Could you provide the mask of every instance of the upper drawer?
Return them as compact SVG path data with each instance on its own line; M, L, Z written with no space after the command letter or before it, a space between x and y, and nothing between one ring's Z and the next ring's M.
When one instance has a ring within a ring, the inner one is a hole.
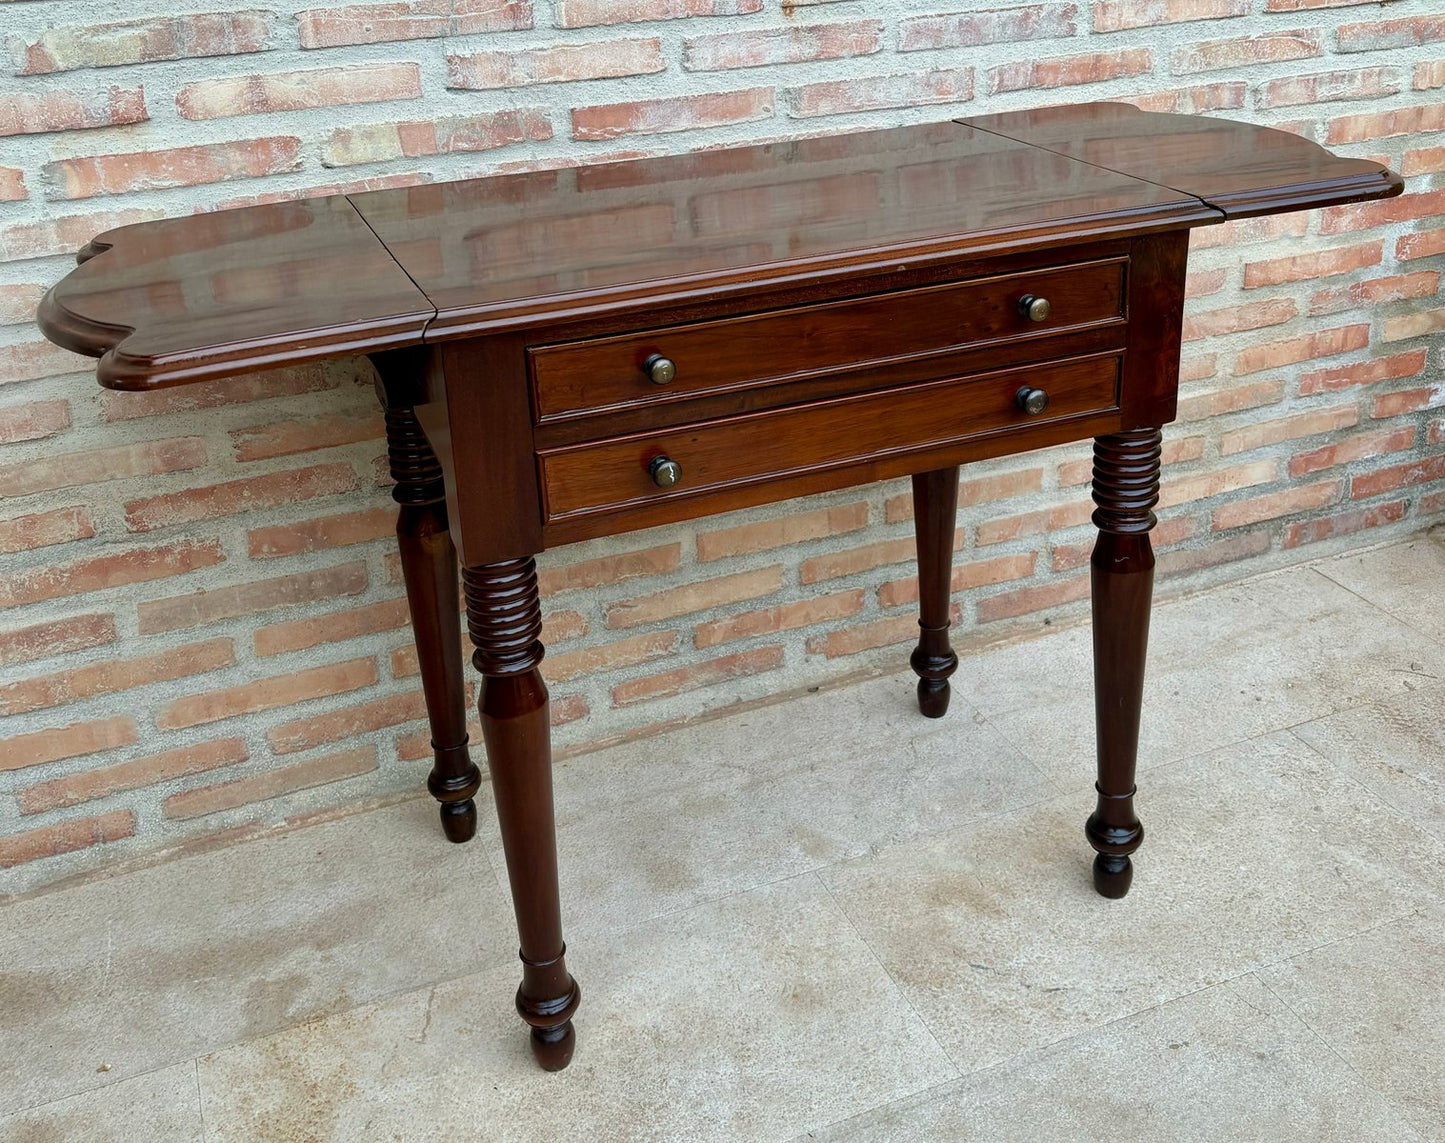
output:
M529 349L537 419L543 422L775 382L1008 339L1039 337L1123 320L1127 258L1116 258L896 292L859 299ZM671 363L671 379L660 385L650 379L647 366L656 357ZM1043 299L1048 303L1027 313L1024 299Z

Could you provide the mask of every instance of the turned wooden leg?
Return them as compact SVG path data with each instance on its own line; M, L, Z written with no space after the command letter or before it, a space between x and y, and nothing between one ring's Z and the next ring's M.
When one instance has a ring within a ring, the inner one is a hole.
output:
M954 543L959 470L957 466L914 475L912 483L918 566L920 641L909 662L919 678L917 693L921 713L930 718L942 718L948 707L951 693L949 679L959 664L949 640L952 551Z
M538 669L544 653L535 561L529 557L464 569L463 577L470 637L476 648L472 661L483 676L480 713L519 934L523 976L516 1000L518 1011L531 1028L532 1049L543 1069L558 1070L570 1063L576 1039L572 1023L581 992L566 969L561 924L552 786L548 693Z
M1097 506L1093 519L1100 532L1091 559L1092 607L1098 775L1096 809L1086 822L1086 835L1095 852L1094 885L1103 896L1117 898L1126 895L1133 877L1130 856L1141 844L1144 831L1134 811L1135 777L1153 577L1154 559L1148 534L1156 522L1152 509L1158 499L1162 433L1155 427L1095 438L1092 494Z
M434 763L427 788L438 801L444 833L452 842L465 842L475 835L477 814L474 797L480 786L481 776L469 755L457 584L457 557L450 537L441 468L425 438L412 407L389 405L385 413L390 467L396 482L392 495L399 505L397 535L434 752Z

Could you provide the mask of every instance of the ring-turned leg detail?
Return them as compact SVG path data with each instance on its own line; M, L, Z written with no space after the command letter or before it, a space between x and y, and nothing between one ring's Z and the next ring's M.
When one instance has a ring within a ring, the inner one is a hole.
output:
M442 471L411 406L387 406L385 414L390 470L396 482L392 495L399 505L397 536L431 734L434 764L426 785L439 804L441 821L446 838L460 844L474 837L478 815L474 799L482 779L469 754L457 583L457 558L449 532Z
M1127 893L1133 876L1130 855L1139 848L1144 834L1133 805L1145 664L1155 562L1148 534L1156 522L1153 509L1158 499L1161 447L1160 429L1146 428L1096 438L1094 445L1093 497L1097 507L1092 519L1100 532L1091 559L1092 609L1098 774L1096 809L1086 822L1086 836L1096 852L1093 875L1095 888L1106 897L1119 898Z
M572 1021L580 1000L580 989L566 969L561 924L551 765L548 693L538 668L544 653L535 562L529 557L464 569L463 577L470 637L476 648L472 662L482 674L480 714L519 933L523 976L516 1000L518 1012L531 1027L532 1050L543 1069L558 1070L570 1063L575 1043Z
M952 551L954 543L959 470L957 466L914 475L912 484L918 567L920 641L909 662L919 679L917 690L920 711L929 718L941 718L947 711L951 693L949 680L959 665L949 640Z

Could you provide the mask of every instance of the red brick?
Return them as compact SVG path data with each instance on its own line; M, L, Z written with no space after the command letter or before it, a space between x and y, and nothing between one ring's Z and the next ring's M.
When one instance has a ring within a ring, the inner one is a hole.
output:
M386 697L354 706L288 722L267 732L267 741L276 754L290 753L427 717L422 690L416 690Z
M1282 381L1271 380L1244 384L1229 384L1219 388L1182 397L1179 402L1178 419L1182 422L1202 420L1229 413L1278 403L1283 399L1284 386Z
M248 462L384 438L384 424L379 414L334 414L254 426L233 430L229 434L237 461Z
M1264 10L1268 12L1304 11L1310 10L1364 5L1365 4L1378 4L1380 0L1265 0Z
M583 45L567 44L535 49L486 51L469 54L447 54L447 88L461 90L503 90L524 86L650 74L664 71L666 67L657 38L646 38Z
M217 541L182 541L158 548L136 549L79 560L71 564L36 568L0 578L0 607L15 606L168 577L221 563L225 558Z
M644 596L612 602L604 608L607 629L620 629L680 616L760 597L781 589L783 580L782 566L776 565L700 581L682 584Z
M675 630L642 634L611 642L585 647L562 655L548 656L545 669L546 676L550 681L563 682L576 678L626 668L674 654L679 639Z
M1395 48L1407 48L1445 40L1445 14L1429 14L1388 20L1340 25L1336 35L1336 50L1340 52L1373 51Z
M1445 307L1386 318L1382 335L1382 341L1390 342L1431 335L1445 329Z
M633 578L663 574L676 570L681 563L681 543L672 543L663 545L539 569L539 591L545 597L571 590L588 589L621 582Z
M623 23L708 16L746 15L762 11L762 0L556 0L555 13L557 27L574 28Z
M304 49L312 49L512 30L525 30L534 26L531 0L399 0L391 3L354 4L340 7L312 9L297 13L299 44Z
M9 201L20 201L28 198L28 190L24 181L24 172L20 169L0 166L0 202ZM5 243L0 243L1 248Z
M1324 208L1320 213L1319 230L1321 234L1334 234L1366 229L1445 214L1445 188L1437 190L1415 191L1380 201Z
M1184 22L1221 19L1247 15L1250 11L1250 0L1141 0L1096 0L1094 7L1094 31L1109 32Z
M1309 215L1298 212L1288 214L1238 219L1218 225L1196 228L1190 232L1190 249L1195 250L1219 247L1234 247L1251 243L1276 241L1286 237L1298 237L1305 234L1309 223Z
M20 864L73 852L93 846L117 841L134 836L137 816L131 810L116 810L97 816L72 820L0 837L0 868L11 868Z
M93 371L94 366L89 360L45 340L0 346L0 385L72 373Z
M1295 478L1328 468L1413 447L1417 428L1412 424L1395 428L1365 432L1300 453L1291 458L1288 468L1289 475Z
M1146 95L1122 97L1120 101L1131 103L1142 110L1157 112L1188 114L1200 114L1217 110L1238 109L1244 107L1248 86L1243 80L1199 85L1173 90L1154 91Z
M1271 482L1276 479L1276 463L1272 460L1260 460L1161 482L1159 507L1166 508L1209 498L1248 487Z
M701 624L694 630L694 646L704 649L740 639L820 624L856 615L865 606L865 592L861 589L854 589L779 605Z
M368 587L368 575L365 563L356 562L190 593L186 595L140 602L137 608L140 635L146 635L188 628L232 618L260 613L271 609L359 594Z
M1406 151L1400 164L1401 173L1408 178L1445 171L1445 147L1438 146L1429 148L1413 148Z
M1185 294L1186 298L1192 298L1211 295L1218 292L1226 282L1226 272L1222 267L1210 270L1186 273L1186 285Z
M260 679L220 690L184 696L166 705L155 720L160 729L179 729L347 692L373 685L379 680L374 658L366 657Z
M397 515L391 506L311 519L297 524L271 525L247 532L248 555L253 559L274 558L308 553L377 540L394 535Z
M1150 534L1152 546L1156 550L1182 542L1194 534L1196 522L1193 516L1177 516L1159 521ZM1095 538L1075 544L1054 544L1052 567L1055 573L1070 571L1089 564L1095 544Z
M829 659L860 653L882 647L918 641L917 616L906 614L860 624L851 624L841 629L824 634L809 636L806 646L808 654L820 654ZM961 621L961 611L955 603L950 610L952 623L957 624Z
M69 403L63 399L51 399L0 408L0 444L12 443L43 438L64 430L70 426Z
M628 681L613 687L611 692L613 707L622 707L649 700L672 696L689 691L780 668L783 664L783 647L774 645L757 648L690 665L652 676Z
M72 89L58 88L35 92L19 92L0 98L0 136L93 128L139 123L148 119L143 88L125 88L114 85L107 88Z
M992 68L989 72L989 91L994 94L1033 88L1050 88L1094 83L1148 74L1153 68L1152 54L1148 49L1136 48L1115 51L1090 53L1051 59L1019 61Z
M1362 323L1318 331L1292 339L1281 339L1243 350L1236 356L1234 370L1236 377L1310 360L1333 356L1365 348L1369 343L1369 325Z
M1404 74L1401 69L1392 67L1374 67L1354 70L1343 70L1274 79L1263 84L1256 97L1256 105L1264 109L1327 102L1355 100L1398 93L1404 86Z
M266 771L223 783L186 790L169 796L163 800L163 812L167 818L184 820L233 809L376 771L378 765L376 745L369 744L349 750Z
M305 500L353 491L359 486L355 472L348 463L333 463L257 476L130 501L125 504L127 528L133 532L145 532L160 528L296 503Z
M139 730L134 719L126 715L96 721L80 722L11 737L0 740L0 771L9 771L90 754L134 743L139 740Z
M1243 285L1246 290L1349 273L1381 263L1383 256L1383 241L1375 240L1368 242L1246 264Z
M955 593L1032 576L1035 570L1037 553L1002 556L955 565L951 572L950 592ZM919 595L916 575L905 579L882 584L878 589L879 605L885 609L918 602Z
M827 552L804 560L799 569L800 583L808 585L889 565L914 562L917 554L916 544L912 535L889 540L877 541L853 548ZM955 549L961 546L964 534L959 529L955 541Z
M353 64L347 67L313 69L202 80L183 85L176 96L177 108L185 119L200 120L409 99L421 98L420 68L417 63L394 63L386 64Z
M71 256L97 233L117 227L163 217L164 210L131 208L126 210L97 211L61 216L48 216L0 227L0 262L57 255Z
M845 80L827 81L803 85L788 90L788 104L792 118L806 118L870 110L964 102L973 99L973 71L970 67L917 73L858 77Z
M1355 386L1364 385L1416 376L1424 370L1426 362L1426 350L1422 349L1381 357L1349 365L1333 367L1301 374L1298 392L1303 396Z
M409 620L409 609L404 597L319 616L294 620L257 629L254 638L257 655L273 656L324 644L346 640L406 626Z
M1445 104L1433 103L1390 110L1342 116L1329 121L1325 141L1330 144L1366 142L1394 136L1420 134L1445 130Z
M1358 408L1353 404L1323 409L1315 409L1276 419L1254 423L1220 434L1218 442L1220 455L1229 455L1251 450L1283 441L1337 431L1355 425L1358 420Z
M861 20L844 23L791 26L750 31L737 31L688 38L684 43L683 66L687 71L712 71L777 65L789 63L870 55L880 51L883 23L877 20Z
M1171 68L1175 74L1189 74L1214 70L1249 67L1256 64L1280 62L1322 56L1324 52L1321 32L1317 29L1305 28L1257 35L1199 42L1176 50L1171 57Z
M47 286L38 282L24 282L22 283L0 284L0 324L28 324L34 320L39 302ZM6 440L6 426L0 420L0 442ZM7 415L4 410L0 410L0 417Z
M75 453L51 455L0 467L0 496L21 497L44 491L50 491L106 481L119 480L190 470L206 465L207 457L202 437L184 437L130 444Z
M77 69L259 52L272 48L271 13L259 9L226 13L203 13L155 17L107 24L50 26L37 39L13 45L17 58L16 75L37 75Z
M0 554L8 554L93 537L95 533L94 526L86 509L78 506L57 509L0 521Z
M1211 311L1185 314L1183 336L1186 341L1218 336L1287 323L1298 315L1297 304L1290 298L1275 298Z
M1407 503L1401 500L1345 512L1329 517L1298 522L1289 526L1284 536L1284 547L1288 549L1338 536L1348 535L1366 529L1380 526L1403 519Z
M1043 611L1051 611L1087 597L1090 591L1089 577L1085 575L1062 579L1036 586L1016 589L995 594L979 601L977 607L977 617L980 624L1012 618Z
M1181 355L1179 380L1184 383L1212 378L1218 373L1218 355L1214 353L1201 353L1196 347L1192 347Z
M109 422L185 412L337 388L339 378L329 363L317 363L143 392L106 391L101 394L102 416Z
M1436 453L1426 457L1416 459L1353 477L1351 489L1351 499L1362 499L1418 484L1434 482L1445 478L1445 453Z
M1300 512L1319 509L1338 500L1343 491L1343 480L1332 480L1289 488L1285 490L1234 502L1215 509L1211 518L1213 531L1221 531L1240 528Z
M192 745L106 767L64 776L24 789L16 797L21 814L30 814L65 808L118 793L125 792L247 761L250 754L242 738L226 738Z
M33 624L0 632L0 667L46 658L115 642L117 637L115 618L112 614L85 614Z
M1031 535L1049 534L1066 528L1080 526L1090 521L1094 507L1091 498L1084 497L1049 509L999 518L980 523L975 531L974 546L986 546Z
M952 48L969 48L994 43L1010 43L1031 40L1070 37L1077 33L1078 6L1073 3L1050 3L1000 9L921 16L902 20L899 24L897 51L903 52Z
M571 114L572 137L577 140L602 140L629 134L655 134L754 121L771 117L774 109L774 97L772 88L750 88L744 90L672 97L574 109Z
M219 638L203 642L183 645L133 659L111 659L46 675L25 679L0 686L0 714L13 715L66 704L88 698L196 675L231 665L236 660L230 638Z
M321 161L327 168L451 153L486 151L526 141L544 141L552 138L552 127L546 108L509 108L497 111L400 122L390 122L340 127L331 132L321 148Z
M698 534L696 538L697 559L706 562L801 543L809 540L846 534L866 527L868 520L868 506L865 501L852 504L794 513L779 518Z
M1239 534L1222 540L1216 540L1201 548L1182 548L1161 554L1156 561L1156 577L1163 579L1260 555L1270 550L1271 538L1267 529Z
M1438 256L1445 253L1445 228L1432 231L1402 235L1396 240L1396 257L1401 260L1410 260L1421 258Z
M42 167L42 175L47 185L47 198L72 200L137 191L201 185L244 178L253 178L299 170L302 166L301 140L293 135L193 145L182 147L55 160Z
M1439 406L1445 394L1438 385L1394 392L1374 398L1371 404L1370 416L1375 419L1397 416Z
M1413 76L1413 87L1418 90L1425 90L1445 86L1445 59L1430 61L1422 61L1415 64Z
M1439 289L1440 271L1419 271L1412 273L1356 281L1349 284L1318 292L1311 297L1310 312L1314 314L1328 314L1356 309L1377 307L1391 302L1435 296Z

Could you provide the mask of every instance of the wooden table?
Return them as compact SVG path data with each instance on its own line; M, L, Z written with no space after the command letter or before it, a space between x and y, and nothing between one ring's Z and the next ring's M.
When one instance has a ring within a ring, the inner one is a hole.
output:
M1391 196L1402 181L1377 163L1337 158L1297 136L1222 120L1149 114L1121 105L1095 104L249 208L130 226L99 235L43 301L39 322L53 342L99 358L97 376L107 388L144 390L322 358L367 354L376 366L385 414L402 557L435 753L429 785L453 842L473 836L480 775L468 752L457 593L458 556L481 691L480 714L520 934L523 980L516 1000L542 1067L560 1069L571 1059L579 988L564 965L535 553L559 544L909 474L912 478L920 578L920 640L911 660L924 715L943 716L957 660L949 645L949 576L959 463L1093 437L1097 544L1091 556L1099 801L1086 826L1099 893L1123 896L1143 833L1133 805L1162 425L1175 416L1188 229L1229 219Z

